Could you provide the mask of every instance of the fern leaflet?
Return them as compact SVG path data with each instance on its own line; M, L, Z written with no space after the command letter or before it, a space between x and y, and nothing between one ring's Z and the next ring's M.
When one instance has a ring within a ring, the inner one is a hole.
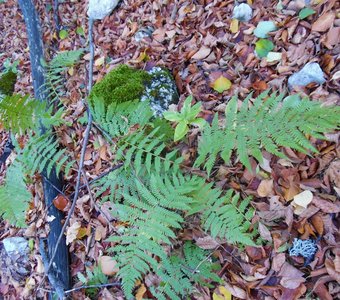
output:
M26 227L25 220L25 215L31 196L30 192L27 190L21 165L15 161L12 165L8 168L7 173L5 185L0 187L0 214L3 218L7 220L12 224L19 227Z
M237 100L234 96L225 109L226 122L222 129L218 124L218 120L216 115L211 127L206 127L204 131L198 147L198 156L194 166L199 166L203 164L208 173L210 173L219 154L227 164L235 148L240 161L248 168L252 168L250 166L249 156L255 157L258 161L262 161L262 157L261 148L280 157L285 157L279 150L279 147L289 147L304 153L308 151L316 152L316 149L311 145L306 136L309 135L319 138L324 138L322 134L333 130L339 128L340 122L339 116L340 112L340 107L323 107L320 103L311 101L307 99L301 99L297 96L290 96L283 100L284 94L278 96L274 93L270 95L268 90L257 97L251 105L251 94L247 97L238 111L237 106Z

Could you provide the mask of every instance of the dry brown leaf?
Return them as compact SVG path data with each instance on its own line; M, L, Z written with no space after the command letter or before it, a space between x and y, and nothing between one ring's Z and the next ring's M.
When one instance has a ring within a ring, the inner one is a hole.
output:
M280 253L278 254L273 258L272 263L272 268L274 271L279 272L282 266L285 262L286 261L286 257L285 253Z
M322 199L318 197L314 197L312 203L316 206L320 208L323 212L328 213L339 213L340 211L340 207L339 202L333 203L329 201L325 200Z
M312 25L312 31L324 32L328 30L332 25L334 21L335 17L335 13L333 12L327 12L319 17Z
M101 256L99 259L99 264L103 273L104 274L110 276L116 274L119 270L119 268L117 266L117 261L112 258L113 257L107 256Z
M325 266L329 275L340 284L340 272L335 269L335 267L334 262L327 258L325 260Z
M316 214L312 216L311 220L312 224L319 236L322 236L324 231L324 225L323 220L320 215Z
M211 53L211 49L205 46L203 46L191 57L192 59L201 60L205 58Z
M142 300L144 295L145 294L147 290L144 284L142 284L138 289L136 293L136 300Z
M262 180L260 184L257 189L257 192L260 197L267 197L273 195L273 180L271 179L269 180Z
M282 277L280 281L281 285L289 289L295 289L299 287L301 283L305 282L306 280L307 279L303 278L304 273L300 271L296 268L291 265L287 262L285 262L282 267L278 275Z
M271 242L272 242L272 239L271 234L267 227L260 222L259 223L259 228L258 228L260 235L263 239L268 241Z
M69 226L66 233L66 244L68 245L72 242L77 238L78 232L81 227L81 224L77 222L76 222Z
M231 285L225 282L224 285L225 288L235 297L242 299L247 299L247 295L245 291L237 286Z
M199 238L196 241L196 245L201 248L204 249L211 250L209 249L214 249L219 246L219 244L215 239L210 236L205 236L207 237Z

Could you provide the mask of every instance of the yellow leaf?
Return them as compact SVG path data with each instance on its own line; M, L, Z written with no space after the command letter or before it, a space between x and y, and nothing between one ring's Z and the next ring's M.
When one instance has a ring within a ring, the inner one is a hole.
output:
M142 300L142 299L144 295L147 290L144 284L142 284L138 289L136 295L136 300Z
M94 65L96 66L100 66L104 64L105 59L104 55L103 57L101 57L95 60Z
M230 29L231 33L237 33L239 30L239 21L236 19L232 19L230 26Z
M72 67L71 67L68 69L68 73L71 77L74 73L74 68Z
M219 286L218 289L218 294L216 293L213 294L213 300L231 300L232 298L232 294L223 286Z
M222 93L227 90L231 87L231 81L223 76L222 75L212 83L212 88L216 91L220 93Z

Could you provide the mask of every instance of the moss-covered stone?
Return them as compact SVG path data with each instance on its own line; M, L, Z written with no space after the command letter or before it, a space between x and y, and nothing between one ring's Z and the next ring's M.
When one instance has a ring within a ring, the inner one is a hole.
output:
M90 94L89 98L90 102L94 96L102 98L106 106L110 105L112 103L119 103L136 100L140 100L145 90L145 85L151 80L151 76L147 72L142 70L138 70L131 68L126 65L121 65L109 73L99 82L95 84Z
M8 71L8 72L2 75L0 79L0 94L9 95L9 96L13 94L16 81L17 77L16 73L12 72L13 71Z

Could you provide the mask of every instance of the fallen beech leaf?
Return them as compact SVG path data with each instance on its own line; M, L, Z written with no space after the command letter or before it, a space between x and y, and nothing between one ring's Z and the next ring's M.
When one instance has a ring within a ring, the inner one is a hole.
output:
M68 199L61 194L59 194L53 201L54 206L59 210L62 211L64 210L68 203Z
M282 277L280 281L281 285L289 289L294 289L298 288L300 284L306 281L305 277L304 279L303 277L304 273L300 271L296 268L291 265L287 262L285 262L280 271L278 275Z
M231 33L237 33L239 30L239 21L236 19L232 19L230 26L230 29Z
M142 300L144 295L147 290L144 284L142 284L138 289L136 293L136 297L135 295L136 300Z
M223 286L219 286L217 289L217 291L213 293L213 300L231 300L232 298L232 294Z
M269 62L280 61L282 58L282 53L278 52L269 52L267 55L266 59L268 63Z
M224 284L225 289L230 292L233 296L242 299L247 299L247 295L245 291L242 289L236 286L229 285L226 281Z
M211 85L212 88L216 91L220 93L222 93L227 90L230 89L231 85L231 84L230 80L221 75L221 76L214 81Z
M273 195L273 181L272 179L270 180L262 180L257 189L257 192L260 197L267 197L271 195Z
M299 13L299 19L301 20L306 18L311 15L315 14L315 10L312 9L308 7L306 7L302 9L301 10Z
M260 235L263 239L268 241L271 242L272 242L272 239L271 234L267 227L260 222L259 223L259 228L258 228Z
M327 12L319 17L312 25L311 31L323 32L327 31L332 25L334 21L335 17L335 13L333 12Z
M94 65L97 66L102 66L103 65L105 61L105 57L103 56L95 60Z
M81 224L77 222L76 222L69 226L66 233L66 244L68 245L72 242L77 238L78 232L81 227Z
M192 56L192 59L201 60L205 58L211 53L211 49L207 47L203 46Z
M340 272L335 269L335 267L334 262L327 258L326 258L325 262L325 266L329 275L340 284Z
M99 264L103 273L104 274L110 276L116 274L119 270L119 268L117 266L117 261L115 261L112 257L108 256L101 256L99 259Z
M255 44L255 50L257 54L260 58L266 57L269 52L274 49L274 45L270 40L266 39L259 39Z
M312 224L319 236L322 236L324 231L324 224L323 220L319 214L316 214L312 216L311 220Z
M313 200L313 193L310 191L306 190L294 196L292 204L295 203L295 204L305 208L307 208L308 204Z
M339 203L336 204L326 200L324 200L318 197L314 197L313 200L313 204L322 210L323 212L328 213L339 213L340 211L340 207Z
M65 30L61 30L59 33L60 40L61 39L66 39L68 36L68 32Z
M199 238L196 241L196 245L201 248L207 250L214 249L219 246L219 244L215 239L210 236L205 236L207 237Z

